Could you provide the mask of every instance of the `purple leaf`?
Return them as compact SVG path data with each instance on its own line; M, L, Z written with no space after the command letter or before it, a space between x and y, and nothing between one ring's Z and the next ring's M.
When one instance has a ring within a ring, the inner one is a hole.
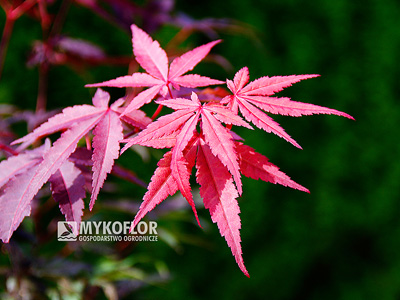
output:
M42 154L50 148L50 142L47 138L46 143L41 146L33 150L27 151L16 156L12 156L7 159L0 162L0 189L9 180L14 177L26 171L37 164L39 164L42 160Z
M33 143L37 139L42 137L64 129L69 128L76 124L84 121L98 116L104 113L105 109L87 105L75 105L77 106L69 107L65 108L61 113L54 116L37 128L31 133L13 142L12 144L23 143L23 145L27 146Z
M30 205L31 201L43 185L63 164L70 155L76 148L78 141L92 128L98 123L102 116L84 121L64 133L44 155L44 158L41 164L31 169L27 172L18 177L17 183L13 180L11 186L6 189L0 200L0 208L4 208L4 213L0 214L0 223L2 227L0 234L3 241L8 242L13 232L19 225L22 221L24 217L30 215ZM5 208L8 203L12 203L9 208ZM19 184L21 181L21 188Z
M4 192L0 197L0 238L4 243L8 243L13 233L18 227L26 215L29 216L31 211L31 201L34 195L26 197L30 187L31 182L33 179L38 168L38 165L27 170L19 175L14 179L7 183L5 187Z
M86 40L78 39L67 37L61 37L58 41L56 46L57 46L63 51L76 56L80 57L84 59L101 59L106 56L103 50L99 47Z

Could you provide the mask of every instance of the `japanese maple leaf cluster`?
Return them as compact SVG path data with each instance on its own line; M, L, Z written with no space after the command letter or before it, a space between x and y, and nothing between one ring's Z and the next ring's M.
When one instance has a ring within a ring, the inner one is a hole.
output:
M263 77L250 82L247 66L238 71L232 80L226 80L226 90L208 88L203 90L197 88L225 84L225 82L196 74L188 74L210 51L219 41L214 41L196 48L173 59L170 65L168 56L158 43L136 25L131 25L133 52L136 60L146 73L136 73L99 83L86 85L90 87L134 87L143 89L130 101L121 98L109 106L110 95L99 88L93 98L93 105L78 105L66 108L59 114L51 118L28 135L13 142L19 144L20 154L0 163L0 185L3 191L0 197L0 237L4 243L8 241L25 216L30 214L32 199L48 180L52 193L67 221L80 222L83 214L86 182L82 165L91 166L91 199L88 208L92 209L101 188L120 154L135 144L159 149L170 148L159 162L139 210L132 223L131 230L150 211L169 196L180 191L193 210L196 220L200 224L191 190L190 177L194 168L204 206L210 213L212 221L217 224L221 234L226 240L239 267L245 275L249 276L243 261L240 234L241 224L237 199L242 193L241 175L308 192L306 188L293 181L263 155L243 143L233 129L233 125L253 129L250 123L261 129L275 134L300 148L299 144L284 131L267 113L294 116L317 114L333 114L353 119L350 115L336 110L310 104L293 101L286 97L274 97L273 95L296 82L319 75L302 75ZM38 139L62 130L60 138L51 146L49 140L42 146L32 150L25 150ZM82 148L77 148L80 140L85 137L90 149L90 131L93 136L91 157L84 159ZM151 120L140 108L154 100L159 106ZM162 106L170 108L173 112L157 118ZM120 151L120 143L126 144Z

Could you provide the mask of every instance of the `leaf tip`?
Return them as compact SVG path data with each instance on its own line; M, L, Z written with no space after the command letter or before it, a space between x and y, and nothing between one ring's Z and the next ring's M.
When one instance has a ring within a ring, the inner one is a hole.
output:
M222 39L218 39L218 40L213 41L214 45L218 44L224 41Z
M96 88L100 87L105 86L103 82L99 83L95 83L89 84L84 85L85 88Z
M295 146L297 148L301 150L303 150L303 149L297 142L292 139L288 141Z
M128 142L128 140L123 140L120 142L127 142L128 144L127 144L121 149L120 154L121 155L128 149L133 145L129 145L129 140Z
M343 116L351 120L356 121L354 117L350 115L345 113Z
M10 237L11 236L5 236L7 237L2 237L1 239L3 243L9 243Z
M94 206L95 202L96 198L95 200L92 193L92 195L91 200L89 205L89 209L91 212Z

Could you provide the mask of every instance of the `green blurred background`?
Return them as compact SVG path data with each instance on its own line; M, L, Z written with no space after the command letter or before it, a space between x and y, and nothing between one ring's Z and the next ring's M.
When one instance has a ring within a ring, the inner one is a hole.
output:
M176 228L181 234L180 246L174 249L162 242L140 247L152 259L162 261L168 266L171 278L165 282L144 287L135 292L136 299L400 299L400 165L397 160L400 153L398 138L399 119L400 2L393 0L337 1L327 0L213 1L209 0L195 1L177 1L176 8L196 18L229 18L248 24L255 32L254 36L225 32L219 33L224 42L212 50L230 60L232 71L225 71L205 62L194 71L220 79L231 78L242 66L248 66L252 80L265 75L320 74L321 77L304 81L284 90L278 95L344 111L355 117L356 122L335 116L309 116L298 118L279 116L275 118L305 150L299 150L276 136L257 130L239 132L248 144L266 156L294 180L310 189L311 194L244 178L244 192L240 200L242 227L241 233L244 260L251 277L247 278L240 272L224 239L220 237L216 226L210 222L208 211L199 211L206 229L197 228L189 210L185 214L189 222L181 223L172 217L159 221L162 226ZM26 69L25 62L32 41L40 38L40 27L28 18L23 18L16 23L0 86L0 102L12 103L24 109L35 109L38 69ZM91 91L83 88L84 84L126 75L127 67L98 67L79 76L66 67L52 68L49 86L49 108L90 102ZM86 38L102 46L108 54L131 55L130 37L78 7L72 7L63 31L77 37ZM148 181L158 161L154 158L136 172ZM174 29L164 28L153 35L165 46ZM188 44L194 46L209 41L203 34L195 34ZM138 202L146 190L133 186L124 196L134 194ZM98 205L99 218L108 219L104 208ZM129 165L130 157L120 157ZM113 197L105 192L104 199Z

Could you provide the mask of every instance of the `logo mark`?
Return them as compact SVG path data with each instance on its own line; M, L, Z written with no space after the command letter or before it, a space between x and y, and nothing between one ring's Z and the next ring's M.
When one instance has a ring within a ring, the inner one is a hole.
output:
M73 221L69 222L63 221L59 221L58 224L57 229L57 233L58 241L77 241L77 236L73 233L77 231L77 223Z

